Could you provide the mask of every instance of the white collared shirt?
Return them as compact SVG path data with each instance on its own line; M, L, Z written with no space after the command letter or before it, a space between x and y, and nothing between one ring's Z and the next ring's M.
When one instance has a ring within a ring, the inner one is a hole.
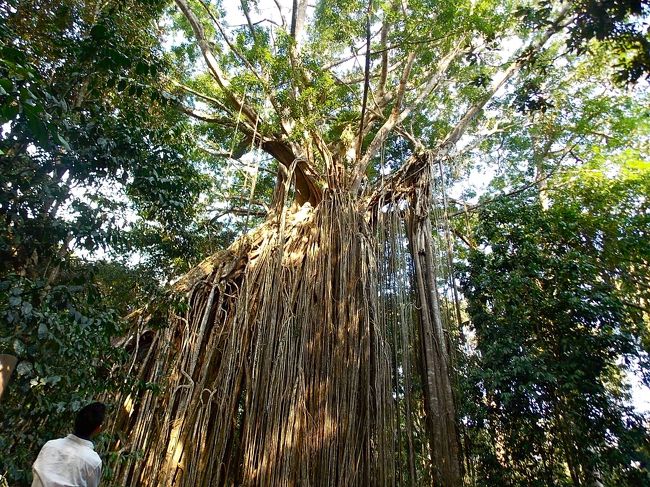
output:
M34 476L32 487L97 487L100 479L102 462L99 456L94 450L94 446L92 442L71 434L66 437L49 441L43 446L32 468Z

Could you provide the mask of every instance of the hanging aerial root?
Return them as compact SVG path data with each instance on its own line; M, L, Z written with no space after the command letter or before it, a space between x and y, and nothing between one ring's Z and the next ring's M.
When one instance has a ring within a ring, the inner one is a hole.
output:
M124 407L113 428L127 437L114 445L121 454L113 466L118 485L373 486L404 485L461 485L462 477L452 382L450 331L454 321L440 289L449 275L451 256L444 254L441 220L432 226L433 161L419 160L418 170L408 173L410 193L392 187L369 201L371 211L359 207L349 195L328 191L315 209L309 203L292 213L284 209L225 251L208 258L171 287L171 294L183 302L170 307L165 326L156 325L150 312L134 316L136 330L129 344L132 350L131 375L140 385L155 385L134 390L118 400Z
M161 393L148 392L128 397L130 413L124 411L118 425L129 430L129 442L121 447L139 454L115 463L115 473L123 485L174 485L191 486L226 485L297 485L380 486L393 484L395 468L390 356L384 332L377 323L378 282L375 239L362 215L347 197L333 193L314 210L307 205L297 214L262 225L247 241L208 261L175 286L188 292L185 316L170 313L170 325L154 333L149 345L140 351L139 380L161 384Z

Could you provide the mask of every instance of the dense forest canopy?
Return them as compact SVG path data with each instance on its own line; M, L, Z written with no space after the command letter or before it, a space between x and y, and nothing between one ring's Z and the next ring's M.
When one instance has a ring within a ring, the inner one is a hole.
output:
M650 98L650 1L599 0L307 1L111 0L8 0L0 8L0 350L19 361L1 401L0 477L10 485L30 485L30 465L43 442L68 431L71 414L97 396L111 405L111 425L99 440L106 485L650 485L648 417L631 403L631 376L647 385L650 307Z

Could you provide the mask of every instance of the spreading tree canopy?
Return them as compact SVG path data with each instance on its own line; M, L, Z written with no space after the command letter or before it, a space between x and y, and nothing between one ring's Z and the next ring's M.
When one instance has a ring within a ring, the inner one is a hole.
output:
M627 180L611 197L621 202L621 210L597 207L600 186L574 185L564 193L553 192L553 185L588 174L575 169L599 154L612 159L629 150L647 158L647 124L642 123L644 93L615 84L642 81L648 68L647 2L490 1L295 1L290 5L241 0L238 13L220 1L176 0L167 2L62 2L61 6L18 1L3 14L9 27L2 65L10 78L0 95L10 134L2 139L18 173L7 172L2 210L9 223L2 236L11 279L42 279L44 288L59 279L72 246L118 245L104 217L121 201L98 190L82 195L71 190L75 182L87 189L117 183L143 219L126 240L143 249L165 277L164 264L181 269L218 240L236 234L231 244L202 261L129 317L129 330L111 344L128 353L123 391L110 397L116 406L111 432L110 476L118 485L460 485L464 482L549 483L647 480L638 453L643 424L624 408L624 383L615 378L622 362L640 359L647 321L645 231L621 244L621 230L647 226L642 190ZM470 204L471 193L450 194L462 179L475 179L482 166L496 172L486 200ZM458 239L466 246L465 303L452 274ZM40 225L53 226L29 248L16 240ZM29 7L40 13L33 20L38 36L23 13ZM53 266L42 277L43 260L54 257ZM621 265L617 253L626 251L632 263ZM634 275L640 284L627 283L622 274ZM581 218L583 212L603 215L602 219ZM629 210L629 218L605 218ZM68 48L62 56L52 40ZM7 308L23 303L8 297ZM460 348L468 331L475 337Z

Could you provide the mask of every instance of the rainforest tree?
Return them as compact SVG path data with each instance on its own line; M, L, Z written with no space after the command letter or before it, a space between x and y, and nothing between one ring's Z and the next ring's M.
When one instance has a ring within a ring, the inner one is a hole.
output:
M469 316L464 328L464 352L461 356L461 404L468 475L479 485L647 485L647 423L629 404L630 368L647 384L648 319L647 294L647 243L648 125L645 114L647 93L624 90L611 83L611 67L601 46L592 45L593 58L568 60L574 65L569 76L561 65L544 63L543 76L532 73L528 80L536 96L528 103L515 91L510 119L513 123L478 147L471 147L467 157L478 157L497 172L478 204L458 210L454 223L458 233L463 232L463 290Z
M552 179L546 208L542 206L538 194L530 189L516 196L499 197L482 208L473 236L476 247L470 252L464 285L471 325L466 331L472 339L465 372L464 410L468 436L468 461L479 484L526 485L646 485L648 481L647 432L642 420L630 406L623 363L647 369L648 307L647 272L640 269L648 259L648 211L646 198L650 174L648 164L629 152L618 158L618 165L606 169L593 164Z
M191 70L173 85L181 91L182 110L200 123L204 134L196 141L206 152L222 155L230 167L245 167L252 174L236 209L242 214L265 211L262 222L223 252L212 255L173 286L172 295L184 297L161 331L151 325L151 312L144 310L137 319L130 345L140 378L165 384L164 393L123 396L125 410L115 427L130 434L117 446L140 450L143 461L128 461L116 467L119 482L188 485L237 484L390 485L394 483L460 485L463 477L454 389L453 344L459 313L443 290L451 238L445 216L444 179L459 146L483 130L499 132L496 115L482 125L484 109L511 114L502 94L517 89L523 110L536 107L545 57L570 58L562 32L573 33L574 47L599 35L577 30L584 15L581 4L509 2L318 2L314 7L297 0L289 10L277 3L266 17L256 3L243 1L241 23L233 26L220 2L176 0L175 25L183 32L174 48L187 65L198 59L205 71ZM256 184L259 171L269 171L276 176L268 201L259 200Z
M4 68L13 80L0 93L9 130L2 149L20 171L3 179L7 274L43 281L45 292L66 276L74 247L110 244L119 251L121 242L108 222L122 200L100 190L103 184L117 185L143 218L128 241L147 252L160 280L175 276L215 242L238 235L227 249L212 254L168 287L168 294L129 314L130 331L112 343L130 355L123 370L135 386L116 394L110 476L116 485L457 485L482 478L460 452L466 438L459 415L457 343L464 311L451 273L455 233L470 244L483 233L448 223L451 211L472 226L471 208L449 198L447 187L481 164L498 163L497 190L519 185L537 191L539 208L523 205L533 231L549 229L543 213L553 203L547 184L555 172L580 161L580 149L613 139L600 85L584 73L593 66L627 81L640 79L644 73L643 12L647 2L606 2L613 21L601 25L597 2L463 1L364 2L333 0L266 4L242 0L238 17L220 1L176 0L172 2L61 2L61 10L47 2L17 2L3 14L10 26ZM547 446L549 431L537 431L532 455L515 451L523 426L513 415L497 418L510 436L497 437L516 453L514 479L542 452L550 459L540 478L561 481L565 467L577 485L596 475L596 460L607 457L602 441L579 458L569 455L570 442L597 440L623 416L617 397L597 388L585 402L566 393L565 402L580 419L583 405L603 398L608 414L592 437L579 431L553 450ZM633 355L624 339L583 351L604 369L619 358ZM610 301L594 300L579 309L587 316L608 312L610 330L629 315L610 313ZM118 266L105 269L102 285L116 293L108 302L125 312L135 307L117 303L116 275L129 275ZM39 316L24 327L35 350ZM25 80L28 56L40 56L31 82ZM607 49L624 56L627 41L634 43L636 56L613 60ZM561 322L568 337L585 338L570 320ZM34 227L40 232L29 248L18 241ZM596 277L588 267L578 276L591 286ZM566 293L584 290L566 275ZM14 297L10 286L5 308L21 305ZM548 304L549 315L562 317L561 306ZM74 184L91 189L82 197L71 189ZM549 424L566 424L564 419L548 414ZM481 384L471 395L482 405ZM204 207L208 224L196 224ZM608 476L622 463L609 462ZM477 318L476 331L490 324ZM40 15L19 15L29 8ZM513 339L523 337L513 325Z

